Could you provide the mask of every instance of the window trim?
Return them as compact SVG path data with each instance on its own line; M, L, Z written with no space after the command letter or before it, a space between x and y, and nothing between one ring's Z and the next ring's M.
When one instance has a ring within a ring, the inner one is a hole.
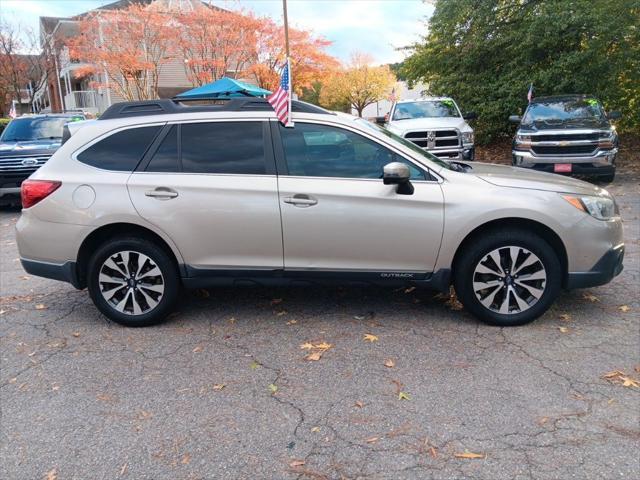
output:
M166 122L165 129L161 132L148 150L134 173L156 174L160 175L164 174L177 175L201 175L262 177L276 175L276 167L274 157L274 149L272 144L270 127L268 119L262 118L223 119L218 118L214 119L183 120ZM234 123L236 122L253 122L262 124L263 147L265 162L265 173L259 174L188 172L184 171L182 163L182 125L188 124L205 123ZM179 171L173 172L160 172L146 171L146 169L165 138L169 133L175 124L177 128L178 159Z
M139 165L144 161L145 157L152 147L153 147L156 140L163 132L163 128L166 126L167 122L154 122L143 124L129 125L112 129L102 134L75 150L70 156L72 160L88 168L91 168L101 172L123 173L130 174L136 172ZM155 126L161 127L156 135L136 165L132 170L119 170L105 169L79 161L78 156L90 148L97 143L105 139L122 131L138 128L154 127Z
M369 140L386 148L405 160L419 170L425 173L426 180L411 180L411 183L442 183L443 179L439 175L435 174L433 170L409 157L405 153L400 151L392 145L368 134L368 133L344 124L321 120L311 119L297 120L296 123L315 124L346 130L359 135ZM329 180L339 180L381 182L381 179L364 178L344 177L309 176L291 175L289 174L284 151L284 147L280 131L279 121L276 119L271 119L275 126L271 129L273 137L274 149L276 155L277 175L293 178L306 178Z

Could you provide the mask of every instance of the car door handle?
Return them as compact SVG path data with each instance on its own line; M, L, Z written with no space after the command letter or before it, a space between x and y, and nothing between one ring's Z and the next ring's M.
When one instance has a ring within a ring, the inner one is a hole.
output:
M155 198L161 200L166 200L178 197L178 192L169 188L165 187L157 187L156 189L145 191L145 196Z
M286 203L301 207L307 207L315 205L318 203L317 199L305 194L296 194L291 197L285 197L283 201Z

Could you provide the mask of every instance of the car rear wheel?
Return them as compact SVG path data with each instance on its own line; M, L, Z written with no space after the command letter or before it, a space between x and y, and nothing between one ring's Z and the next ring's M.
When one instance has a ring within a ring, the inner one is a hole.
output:
M178 271L171 257L161 248L149 240L138 238L120 238L106 243L99 247L91 258L88 265L88 287L91 298L98 309L107 317L117 323L131 327L149 326L162 322L171 311L177 299L180 287Z
M514 326L526 324L536 319L548 309L559 293L561 286L562 272L559 260L552 248L543 238L531 232L515 229L507 229L492 232L477 238L466 246L456 264L454 283L457 295L467 310L486 323L499 326Z

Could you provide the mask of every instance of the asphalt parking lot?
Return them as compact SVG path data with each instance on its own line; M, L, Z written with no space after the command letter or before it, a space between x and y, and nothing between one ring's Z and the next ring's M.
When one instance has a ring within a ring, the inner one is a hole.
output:
M625 271L608 286L565 293L544 317L526 327L503 329L481 325L449 299L411 289L229 289L193 292L183 299L178 312L164 326L130 330L106 321L92 305L86 293L65 284L29 276L19 266L13 227L19 215L18 209L1 209L0 309L1 371L0 479L290 479L425 478L436 479L636 479L640 468L640 389L634 382L640 380L640 173L622 168L610 189L617 197L626 223Z

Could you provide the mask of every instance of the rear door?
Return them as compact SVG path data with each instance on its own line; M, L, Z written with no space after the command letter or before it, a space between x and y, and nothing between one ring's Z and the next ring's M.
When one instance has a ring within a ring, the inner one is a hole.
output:
M135 207L141 216L162 230L175 242L192 274L220 273L225 270L266 270L283 269L281 224L273 152L268 129L268 122L257 120L246 120L197 122L167 125L165 130L128 181L128 189Z

